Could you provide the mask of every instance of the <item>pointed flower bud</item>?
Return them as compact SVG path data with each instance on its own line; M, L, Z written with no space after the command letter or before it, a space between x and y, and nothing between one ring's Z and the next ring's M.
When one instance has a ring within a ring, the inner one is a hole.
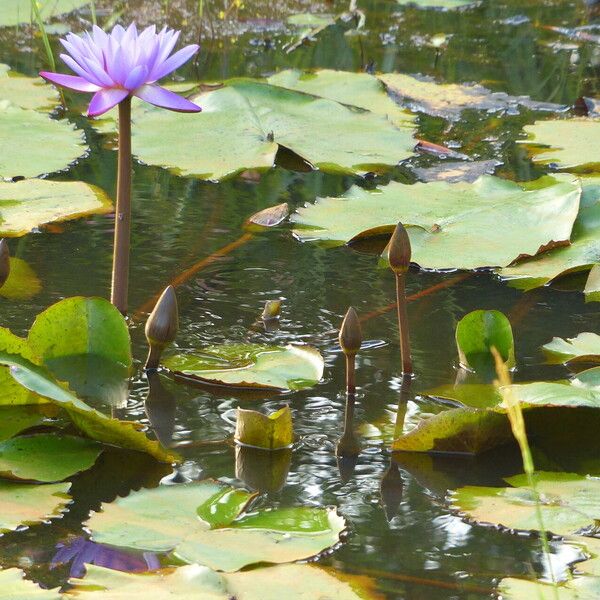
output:
M362 335L360 323L357 313L353 307L349 307L341 326L339 336L339 342L344 354L354 356L360 349L362 341Z
M150 353L146 365L147 369L157 368L159 363L160 357L165 347L172 343L175 339L179 328L177 299L173 286L168 286L161 295L147 321L145 329L145 334L150 346Z
M10 271L10 258L8 245L5 239L0 239L0 287L2 287L8 278Z
M267 300L264 307L262 314L262 320L270 320L279 318L282 304L281 300Z
M408 234L402 223L399 221L390 240L388 248L388 258L390 266L396 275L404 274L408 271L411 259L411 246Z

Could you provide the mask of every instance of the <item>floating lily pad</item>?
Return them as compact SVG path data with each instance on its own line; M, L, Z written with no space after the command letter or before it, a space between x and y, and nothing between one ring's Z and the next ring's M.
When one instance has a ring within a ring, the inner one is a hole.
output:
M287 19L287 24L297 27L306 27L311 28L320 27L324 27L335 24L336 20L334 16L329 14L298 13L289 16Z
M176 557L188 563L199 563L217 570L236 571L245 566L257 563L284 563L309 558L336 544L346 524L335 510L304 507L264 510L241 515L235 518L235 510L226 510L230 501L239 510L243 500L248 501L253 497L249 493L243 499L241 490L232 495L233 489L218 482L205 481L199 483L162 487L134 492L109 504L103 504L100 512L92 514L86 525L96 542L122 547L159 552L173 551ZM206 506L215 506L216 502L220 508L215 523L214 510L207 510Z
M479 373L493 373L495 368L495 360L490 349L495 348L509 368L513 367L515 363L514 354L514 342L512 330L510 323L506 316L499 311L491 311L477 310L468 314L459 321L456 328L456 341L461 366Z
M509 600L597 600L600 596L600 577L584 576L579 576L560 584L554 585L547 582L535 581L530 581L514 578L506 578L502 580L499 588L504 599Z
M257 411L238 408L237 413L235 439L239 443L256 448L275 450L292 447L294 439L292 417L289 405L269 415L265 415Z
M160 444L147 438L138 423L110 418L89 406L67 389L58 384L51 374L42 367L36 365L23 356L0 351L0 364L11 367L10 374L21 386L41 397L64 409L77 427L86 435L92 439L124 448L147 453L160 461L167 462L174 462L179 458L176 454L163 449Z
M444 162L436 166L425 168L417 167L412 169L417 178L423 182L442 181L449 183L457 183L462 181L470 183L474 182L483 175L489 174L493 174L495 170L501 163L495 160L483 160L485 161L461 162Z
M540 496L540 509L544 525L548 531L558 535L569 535L594 524L600 517L600 478L567 473L539 472L535 474L537 490ZM536 505L533 492L528 486L527 476L524 474L504 479L512 487L501 488L469 486L458 489L450 494L451 506L476 521L498 525L511 529L530 531L539 529L539 520L536 513Z
M34 404L45 401L38 396L26 389L13 379L9 372L8 368L0 366L0 406ZM8 329L4 328L0 328L0 351L20 355L30 360L35 359L25 339L15 335Z
M462 8L476 4L476 0L396 0L399 4L404 5L415 6L421 8L432 8L451 9Z
M61 516L70 500L68 493L71 484L67 482L54 484L36 485L11 482L0 480L0 532L13 531L22 526L40 523Z
M132 366L131 343L127 324L121 313L107 300L99 298L71 297L56 303L37 316L28 334L28 343L31 350L59 381L65 381L80 397L96 399L115 405L121 404L127 393L127 381Z
M555 111L564 110L565 107L555 104L532 101L528 96L511 96L503 92L493 92L483 86L474 84L450 84L438 83L431 77L418 76L396 73L378 74L379 79L387 86L388 90L394 94L412 110L449 119L458 119L464 109L483 110L489 112L497 112L521 106L529 109Z
M35 20L32 11L30 0L2 0L0 7L0 27L11 26L30 23ZM90 0L37 0L40 13L43 19L47 20L53 17L71 12L88 4Z
M10 274L4 285L0 286L0 296L12 300L23 300L28 299L38 294L41 290L41 283L35 272L27 262L22 259L14 257L10 257Z
M439 386L433 389L427 390L426 395L435 398L441 398L447 400L453 401L461 405L473 408L485 408L497 406L501 403L502 397L496 386L492 384L467 383L463 384L451 385L453 384Z
M600 160L592 159L600 154L600 119L584 118L572 118L570 119L558 119L539 121L524 128L529 137L525 140L520 140L521 143L533 146L533 158L534 162L552 163L563 169L586 171L596 171L600 169Z
M51 119L45 114L30 110L26 110L12 105L5 101L0 101L0 178L33 177L62 170L82 156L86 151L83 134L67 121ZM7 199L2 191L0 202ZM3 209L0 213L1 218L6 219Z
M600 264L596 264L590 271L586 284L584 291L586 302L596 301L600 301Z
M44 483L61 481L81 471L86 470L94 464L101 451L101 447L95 442L78 437L68 436L61 436L52 433L18 437L0 443L0 476L12 479L35 481Z
M583 178L581 204L579 212L573 226L570 245L553 249L542 255L515 265L501 269L499 273L500 277L508 282L511 286L526 290L544 285L565 274L588 269L593 265L600 262L600 182L595 178Z
M354 185L343 197L318 199L315 203L300 209L291 219L297 224L294 233L301 241L317 240L335 245L365 237L391 233L399 220L406 226L412 246L412 260L425 268L453 268L472 269L486 266L507 265L522 256L532 256L556 244L568 240L579 208L580 187L578 181L568 174L554 177L547 176L526 184L519 184L491 176L483 176L473 183L455 183L437 182L408 185L393 182L372 192Z
M365 73L357 73L325 69L316 71L312 73L292 69L282 71L268 78L270 84L306 93L372 112L386 117L398 127L406 127L412 130L415 128L414 117L390 98L384 86L375 76Z
M313 386L321 380L325 363L317 349L307 346L270 346L254 344L228 344L221 346L211 346L203 350L201 354L171 356L164 359L162 364L174 372L207 383L242 388L255 388L285 390L297 390Z
M10 569L0 570L0 588L7 599L12 600L60 600L61 596L58 588L53 590L43 589L33 582L25 579L24 574L20 569L12 568Z
M550 342L544 345L543 349L550 362L555 364L568 363L600 363L600 335L590 332L584 332L573 338L564 339L556 337Z
M43 423L45 418L43 413L38 406L4 406L0 405L0 441L8 440L17 434L25 430L39 425Z
M49 109L55 106L59 98L55 88L46 83L44 80L38 77L28 77L11 71L7 65L0 64L0 102L7 101L14 105L24 109L38 110Z
M204 109L201 113L190 115L161 110L148 109L139 121L134 133L134 149L141 161L148 164L166 167L181 175L192 175L205 179L217 180L245 169L273 167L278 149L288 149L315 167L323 170L344 173L360 173L395 165L412 154L415 141L410 130L396 128L386 118L370 113L361 113L335 102L275 86L260 81L239 79L230 81L214 91L203 92L191 99Z
M20 237L45 224L79 218L95 214L105 214L112 211L112 204L109 198L98 188L82 182L59 182L36 179L28 179L16 182L0 182L0 237ZM2 172L2 160L13 152L14 147L4 153L0 152L0 175ZM21 131L20 136L24 139L35 139L35 132L31 132L31 136L23 136ZM52 156L53 151L47 148L44 154ZM37 145L41 147L45 144L40 140ZM3 115L0 109L0 122ZM20 143L15 143L17 148Z
M202 565L194 564L176 568L168 568L150 573L134 574L88 565L85 577L81 579L71 579L75 595L82 600L93 600L97 598L109 598L113 600L127 600L135 596L150 595L155 600L165 600L175 597L185 600L231 600L280 600L284 589L286 600L304 600L315 597L342 600L355 600L379 597L369 591L374 587L373 581L366 577L346 577L342 579L335 573L310 565L280 565L237 573L218 573ZM289 584L294 582L302 582L298 587Z

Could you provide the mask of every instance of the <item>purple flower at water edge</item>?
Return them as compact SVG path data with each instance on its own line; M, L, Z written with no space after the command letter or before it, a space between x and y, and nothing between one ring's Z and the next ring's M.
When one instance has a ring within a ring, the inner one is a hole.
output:
M61 42L68 54L60 54L62 60L78 75L71 75L49 72L40 72L41 76L51 83L78 91L94 93L88 109L88 116L101 116L129 96L135 96L154 105L181 112L197 112L201 110L199 106L155 83L188 61L199 50L197 45L189 45L171 55L181 32L165 28L157 33L154 25L139 33L134 22L126 29L118 25L108 34L95 25L92 32L80 36L70 33Z

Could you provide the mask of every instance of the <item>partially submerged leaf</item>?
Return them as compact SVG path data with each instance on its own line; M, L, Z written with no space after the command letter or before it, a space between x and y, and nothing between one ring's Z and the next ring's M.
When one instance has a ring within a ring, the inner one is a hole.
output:
M238 407L237 414L235 438L237 442L251 447L272 450L276 450L290 447L294 440L292 417L290 409L287 405L281 409L268 415L263 414L257 411L244 409Z
M26 300L38 294L41 290L41 283L35 272L27 262L22 259L14 257L10 257L10 274L4 285L0 286L0 296L12 300Z
M0 101L0 178L33 177L58 171L66 168L85 153L84 139L82 133L76 130L72 124L65 120L52 120L45 114L30 110L26 110L12 105L5 101ZM6 200L0 194L0 200ZM4 210L0 214L4 219Z
M95 442L78 437L68 436L60 436L53 433L18 437L0 443L0 476L12 479L42 482L54 482L61 481L81 471L86 470L94 464L101 451L101 447Z
M324 364L321 354L314 348L307 346L270 346L254 344L227 344L220 346L211 346L203 350L202 354L178 355L165 358L162 364L174 372L207 383L242 388L254 388L284 390L297 390L313 386L322 379Z
M0 102L5 101L24 109L39 110L48 109L54 107L57 103L59 97L55 88L48 84L39 77L28 77L17 73L11 72L9 66L0 64ZM0 14L2 10L0 7Z
M188 563L200 563L217 570L236 571L245 566L261 562L282 563L309 558L337 543L346 523L335 510L303 507L266 510L241 515L235 518L235 510L226 509L230 501L240 511L243 502L251 499L251 493L244 498L242 490L231 495L231 488L219 482L205 481L199 483L162 487L135 492L110 504L103 504L101 512L94 513L86 523L95 541L109 545L161 552L173 551L176 557ZM207 510L206 505L213 505L218 500L219 511Z
M13 531L22 526L32 525L50 520L61 516L70 500L68 494L71 484L67 482L54 484L36 485L11 482L0 480L0 532Z
M323 198L299 210L291 219L296 223L295 235L303 241L318 240L336 245L363 237L390 233L400 220L408 230L412 248L412 260L425 268L453 268L472 269L487 266L506 266L519 257L535 255L551 246L568 240L579 208L580 184L570 175L558 175L554 177L547 176L526 184L519 184L492 176L482 176L474 184L437 182L409 185L393 182L373 192L354 186L341 198Z
M593 477L567 473L536 472L535 476L537 490L540 496L540 503L539 507L546 530L557 535L569 535L594 524L600 516L600 479ZM539 529L539 524L533 492L528 486L527 476L523 474L505 479L511 487L502 488L467 486L450 493L451 506L475 521L498 525L511 529L529 531Z
M217 180L246 169L273 167L278 148L288 149L318 169L342 173L359 173L394 165L411 155L415 143L410 130L399 130L383 117L367 112L361 114L336 102L248 79L227 81L223 87L196 96L192 99L204 109L195 116L148 108L135 129L134 149L144 163L170 168L181 175Z
M443 162L438 165L432 167L424 168L417 167L412 169L417 178L423 182L444 181L448 183L457 183L462 181L472 183L476 181L480 176L493 174L495 170L501 163L496 160L482 160L484 161L464 162Z
M24 574L20 569L14 568L8 569L0 569L0 588L2 592L7 600L60 600L61 596L58 588L50 590L41 588L35 583L24 578Z
M85 398L97 399L117 406L127 394L127 381L132 366L131 343L127 324L121 313L107 300L100 298L71 297L54 304L37 316L29 332L28 343L32 352L59 381L66 381L77 394Z
M11 26L17 25L23 23L32 23L32 10L30 0L2 0L0 7L0 27ZM88 4L90 0L37 0L40 13L44 21L59 15L71 12Z
M564 339L556 337L550 342L543 346L543 350L550 362L555 364L568 363L600 363L600 335L590 332L584 332L573 338Z
M287 203L283 203L264 209L250 216L247 222L247 227L255 227L259 230L263 228L267 228L276 226L283 222L289 215L289 208Z
M464 109L483 110L489 112L505 111L521 106L531 109L557 111L566 108L559 105L532 101L528 96L511 96L503 92L493 92L483 86L475 84L452 84L437 83L432 77L416 76L398 73L386 73L378 76L391 92L401 99L403 103L413 110L449 119L458 119Z
M581 171L600 171L600 159L595 159L600 153L600 119L581 117L580 118L558 119L538 121L523 128L528 135L528 139L519 141L533 148L533 161L554 164L560 168Z
M379 596L369 592L374 582L366 577L339 577L333 570L327 570L311 565L280 565L236 573L218 573L202 565L195 564L174 568L167 568L150 573L132 574L89 565L84 578L69 580L76 587L69 593L83 600L91 600L105 598L112 600L128 600L134 597L150 595L155 600L165 600L175 597L185 600L231 600L280 600L284 592L286 600L303 600L314 598L345 600L374 599ZM290 584L299 581L299 586Z
M456 341L461 366L475 371L479 373L493 373L495 369L495 362L491 349L495 348L509 368L513 367L515 362L514 353L514 342L512 330L510 323L506 316L499 311L476 310L468 314L459 321L456 328Z
M427 390L425 395L435 398L439 398L449 400L471 408L487 408L500 405L502 398L496 386L491 383L488 384L478 383L453 384L439 386L435 388Z
M82 182L60 182L36 179L28 179L16 182L0 182L0 236L9 237L20 237L45 224L79 218L95 214L106 214L112 210L112 204L109 198L98 188ZM0 152L0 157L9 156L14 152L12 147L4 153ZM52 150L46 149L44 154L53 156ZM37 144L41 147L45 143L41 139ZM31 132L31 138L35 140L35 132ZM2 174L2 165L0 161L0 177ZM31 162L36 163L35 158L30 158Z

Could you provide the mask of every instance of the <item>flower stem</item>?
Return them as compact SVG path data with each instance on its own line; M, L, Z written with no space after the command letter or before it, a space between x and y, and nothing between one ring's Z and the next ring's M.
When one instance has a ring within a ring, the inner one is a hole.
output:
M397 309L402 367L402 374L411 375L413 371L410 346L406 297L405 288L405 274L396 274Z
M354 395L356 391L355 368L356 355L350 354L346 354L346 390L348 396Z
M130 237L131 211L131 177L132 167L131 144L131 98L127 97L119 105L119 133L117 195L115 222L111 300L112 304L123 314L127 313Z

